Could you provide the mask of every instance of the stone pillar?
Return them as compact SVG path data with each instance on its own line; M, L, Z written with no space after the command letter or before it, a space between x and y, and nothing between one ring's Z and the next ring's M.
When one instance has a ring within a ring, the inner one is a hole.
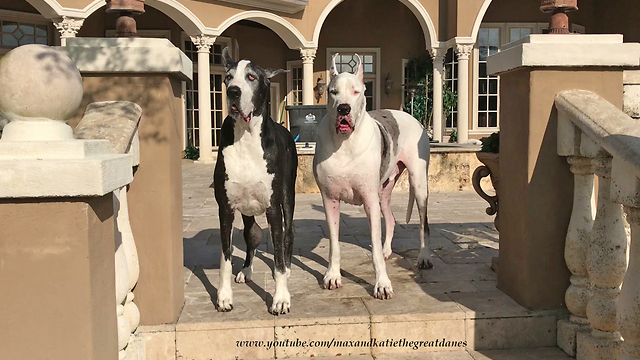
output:
M434 48L431 50L431 54L433 61L433 141L442 142L443 138L444 119L443 98L443 91L444 61L447 50L442 48Z
M109 142L105 140L73 140L72 129L65 123L78 108L84 95L80 72L63 52L41 45L27 45L16 48L5 55L0 66L0 86L7 91L0 92L0 109L11 122L5 127L0 143L0 218L4 219L0 231L0 257L2 261L0 303L2 357L13 359L118 359L116 313L114 306L115 284L113 191L130 183L133 177L131 155L111 154Z
M501 123L500 180L500 270L498 274L498 287L526 308L542 309L563 307L571 274L565 262L565 244L573 207L574 179L566 160L558 155L558 115L554 105L556 94L563 90L580 89L593 91L621 109L623 98L623 66L639 66L640 44L622 43L622 35L532 35L520 42L506 45L501 51L488 59L488 73L500 76L501 118L510 120Z
M313 67L314 61L316 54L316 48L308 48L306 49L300 49L302 59L303 69L302 99L302 105L313 105L314 101L314 80Z
M212 130L210 80L210 55L211 47L215 41L215 37L203 35L191 37L192 42L198 47L198 95L199 109L198 113L199 117L199 151L200 155L198 161L202 163L209 164L214 162L212 150Z
M83 24L85 19L78 18L74 18L63 16L60 20L54 23L54 25L60 34L60 42L61 46L66 46L66 42L67 38L75 37L81 28Z
M469 89L470 83L469 64L469 60L474 44L464 44L458 43L456 46L456 53L458 61L458 78L457 125L457 143L462 144L467 143L469 134Z
M139 137L139 166L127 193L128 207L132 233L138 250L139 268L139 280L133 291L135 302L140 309L140 325L153 325L176 322L184 303L182 220L182 183L181 172L184 129L183 123L182 81L190 80L193 73L192 64L188 57L166 39L133 38L129 39L107 38L74 38L68 40L67 47L61 48L72 57L82 74L85 87L83 105L99 101L120 100L135 102L141 106L143 115L138 129ZM78 112L70 122L73 127L83 115ZM121 58L120 62L112 62L113 58Z

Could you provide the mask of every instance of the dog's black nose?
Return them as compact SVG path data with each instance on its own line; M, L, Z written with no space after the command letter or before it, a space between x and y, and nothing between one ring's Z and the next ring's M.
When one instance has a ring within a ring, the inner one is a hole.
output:
M351 110L351 108L349 104L339 104L337 108L339 114L344 116L349 114Z
M241 89L237 86L229 86L227 90L227 95L230 99L235 100L239 99L241 95Z

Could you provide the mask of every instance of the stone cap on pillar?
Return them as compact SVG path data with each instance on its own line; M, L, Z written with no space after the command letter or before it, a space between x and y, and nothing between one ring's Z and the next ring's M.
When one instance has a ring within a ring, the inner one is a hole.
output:
M149 74L157 73L172 74L183 80L192 80L193 74L193 66L192 62L185 53L171 43L168 39L144 38L68 38L65 47L58 48L67 54L75 63L82 74L99 73L106 73Z
M640 66L640 43L623 43L623 35L617 35L551 34L553 35L533 34L503 46L500 52L488 57L487 64L487 70L490 75L497 75L524 67L620 67L624 68Z
M10 122L4 127L0 143L0 198L42 198L102 196L133 181L132 156L113 154L108 140L74 140L71 128L65 123L77 109L83 97L83 86L80 74L70 58L56 49L42 45L25 45L12 50L5 55L0 64L0 114Z

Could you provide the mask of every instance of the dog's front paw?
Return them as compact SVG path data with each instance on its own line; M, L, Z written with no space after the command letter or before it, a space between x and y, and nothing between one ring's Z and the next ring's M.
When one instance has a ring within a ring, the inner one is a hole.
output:
M325 273L323 281L324 287L326 289L332 290L335 289L342 287L340 270L334 270L330 269Z
M246 267L241 270L237 275L235 279L236 284L237 283L243 283L251 281L252 273L252 268L250 267Z
M385 279L381 279L377 281L375 286L374 289L374 297L383 300L390 299L393 297L394 293L392 288L391 281L387 278Z
M273 303L271 307L271 313L274 315L284 314L289 313L291 304L290 292L287 290L276 291L276 292L273 298Z
M433 263L431 259L432 255L431 255L430 251L426 250L427 249L422 249L420 252L419 257L418 255L417 265L419 269L431 269L434 267Z
M232 291L230 287L222 287L218 293L217 300L217 310L220 312L225 312L233 310L233 302Z

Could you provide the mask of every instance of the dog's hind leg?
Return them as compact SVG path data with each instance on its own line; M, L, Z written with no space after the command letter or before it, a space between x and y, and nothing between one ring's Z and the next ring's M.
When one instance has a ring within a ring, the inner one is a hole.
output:
M414 169L410 169L410 185L415 195L415 199L418 207L420 219L420 227L419 231L420 243L420 252L418 258L417 264L420 269L429 269L433 268L432 255L430 248L430 232L428 223L427 210L428 198L429 194L428 189L428 180L426 164L423 160L417 164Z
M233 298L231 286L232 264L231 265L232 247L232 236L234 216L234 212L232 208L225 203L222 203L226 205L220 205L219 212L220 221L221 245L220 282L217 297L217 307L218 311L229 311L233 309Z
M391 255L392 251L391 245L392 243L396 221L391 208L391 194L396 182L406 167L401 161L396 166L396 170L391 175L387 182L382 187L380 194L380 200L381 210L385 220L385 239L383 247L383 254L385 261Z
M243 268L237 275L235 279L236 283L243 283L251 281L253 268L252 264L257 247L263 242L263 232L259 225L255 222L255 217L242 215L244 226L244 237L246 244L246 256Z
M339 231L340 213L340 204L339 200L330 199L323 194L323 202L325 210L326 220L328 225L330 241L329 256L329 265L323 280L324 288L331 290L336 289L341 287L340 256Z

